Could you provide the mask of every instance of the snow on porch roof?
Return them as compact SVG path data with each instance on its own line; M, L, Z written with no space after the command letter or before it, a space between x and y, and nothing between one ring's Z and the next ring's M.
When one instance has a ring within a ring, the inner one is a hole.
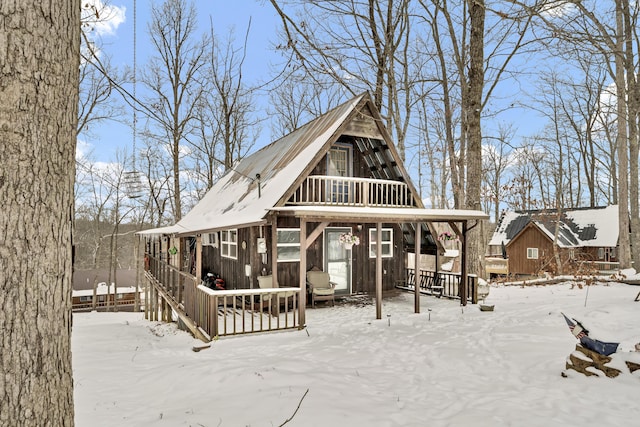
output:
M408 208L386 208L364 207L355 207L309 206L286 206L271 209L274 211L281 212L293 212L295 216L311 218L324 219L336 218L348 220L357 220L363 222L371 221L390 222L441 222L475 220L484 220L490 217L483 212L478 210L442 209Z

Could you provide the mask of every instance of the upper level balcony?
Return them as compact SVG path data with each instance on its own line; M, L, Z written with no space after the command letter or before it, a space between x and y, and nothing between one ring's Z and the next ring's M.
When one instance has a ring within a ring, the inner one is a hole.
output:
M413 195L407 183L397 181L350 177L311 175L307 177L286 204L293 205L349 206L360 207L415 207Z

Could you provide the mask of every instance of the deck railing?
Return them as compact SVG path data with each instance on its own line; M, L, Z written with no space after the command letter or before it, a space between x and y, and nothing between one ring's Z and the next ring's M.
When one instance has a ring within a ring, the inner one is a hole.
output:
M509 260L501 257L485 257L485 267L487 275L495 274L500 275L505 275L505 276L509 274Z
M299 296L300 288L247 289L216 291L200 285L194 291L193 305L188 309L196 323L212 338L219 336L264 332L296 328L300 327L298 314Z
M593 270L603 273L611 273L616 271L620 269L620 262L591 261L581 261L580 263L584 265L589 267L587 268Z
M81 311L92 310L96 308L114 309L116 310L120 307L125 307L132 306L136 303L134 299L119 299L121 300L109 301L97 301L94 308L93 302L81 302L72 304L72 311ZM144 304L144 302L141 298L140 304Z
M420 269L419 282L419 288L421 293L429 295L434 295L438 297L445 297L453 299L460 299L460 287L462 280L461 274L442 271L437 272L432 270ZM477 291L478 285L478 280L476 275L469 274L467 277L467 301L476 304L478 301ZM406 280L397 287L411 290L415 289L415 268L406 268Z
M294 205L356 206L361 207L410 207L414 206L413 196L407 184L403 182L395 181L348 177L312 175L307 177L291 198L288 203Z
M173 310L188 328L196 335L200 334L210 339L220 336L264 332L296 328L300 327L298 310L300 298L300 288L242 289L235 290L215 291L203 286L197 278L155 258L150 258L147 274L152 289L146 307L147 319L158 320L158 301L169 303L162 306L166 310ZM172 317L165 313L162 317L169 322Z

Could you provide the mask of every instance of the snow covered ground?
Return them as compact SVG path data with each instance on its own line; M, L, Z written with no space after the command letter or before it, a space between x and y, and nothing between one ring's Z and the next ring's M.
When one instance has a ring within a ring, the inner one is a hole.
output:
M307 330L225 338L215 341L209 349L193 353L192 346L199 342L171 325L145 321L139 313L97 313L75 314L72 339L76 426L279 426L292 417L287 426L634 426L640 421L640 371L613 379L585 377L570 370L568 378L562 378L566 359L576 346L560 311L583 322L599 340L622 342L616 356L638 358L640 352L629 353L640 340L640 302L633 302L640 287L615 283L581 287L569 282L557 285L492 287L487 303L495 304L495 312L481 312L475 304L462 308L458 302L422 296L422 313L414 315L412 293L383 301L383 320L375 320L375 307L369 300L307 310Z

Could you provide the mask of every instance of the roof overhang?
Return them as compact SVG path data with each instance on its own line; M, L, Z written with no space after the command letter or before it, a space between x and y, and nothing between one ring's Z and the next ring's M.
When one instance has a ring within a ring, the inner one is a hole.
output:
M260 220L258 221L250 222L230 223L222 224L209 228L204 229L184 230L176 234L181 237L188 236L194 236L198 234L211 233L224 230L229 230L249 227L256 226L264 225L268 222L265 220Z
M286 206L271 208L274 213L289 213L297 217L313 220L324 221L334 219L364 222L406 223L425 222L459 222L473 220L486 220L490 217L482 211L476 210L442 209L404 208L386 208L339 206Z
M143 230L136 232L135 234L153 237L156 236L170 235L174 235L185 231L184 227L177 224L169 226L161 227L151 229Z

